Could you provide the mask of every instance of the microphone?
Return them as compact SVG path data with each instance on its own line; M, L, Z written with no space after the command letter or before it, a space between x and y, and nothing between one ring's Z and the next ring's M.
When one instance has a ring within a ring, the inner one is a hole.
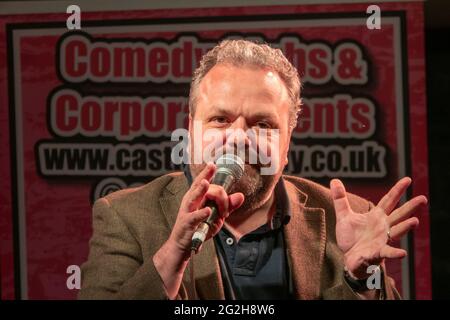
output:
M234 183L238 181L242 176L244 172L244 163L241 158L233 154L224 154L216 160L217 170L211 184L222 186L227 194L231 189ZM217 204L211 200L206 200L205 207L211 207L211 214L206 221L202 222L198 227L192 238L191 251L197 252L202 243L204 242L210 228L217 219L219 215Z

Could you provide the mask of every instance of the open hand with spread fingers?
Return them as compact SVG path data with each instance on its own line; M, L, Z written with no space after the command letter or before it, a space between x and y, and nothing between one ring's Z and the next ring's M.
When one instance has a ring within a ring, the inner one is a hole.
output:
M368 266L381 264L384 259L404 258L407 254L406 250L392 247L392 241L397 240L414 228L418 226L419 222L418 218L410 216L422 206L426 205L428 199L424 196L417 196L395 209L401 197L411 183L411 178L405 177L398 181L382 199L368 212L363 214L354 212L350 207L345 188L342 182L337 179L333 179L330 184L336 215L336 234L337 244L344 254L344 263L351 275L362 280L369 276L366 272Z

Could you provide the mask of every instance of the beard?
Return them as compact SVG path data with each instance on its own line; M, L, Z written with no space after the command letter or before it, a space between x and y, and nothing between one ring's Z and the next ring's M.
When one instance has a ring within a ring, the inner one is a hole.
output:
M240 191L244 196L244 202L232 215L238 214L238 215L255 210L263 206L268 199L276 184L281 174L281 173L274 175L260 175L261 169L260 165L245 164L244 173L240 179L232 185L229 195ZM206 164L190 164L191 173L194 179L205 168Z

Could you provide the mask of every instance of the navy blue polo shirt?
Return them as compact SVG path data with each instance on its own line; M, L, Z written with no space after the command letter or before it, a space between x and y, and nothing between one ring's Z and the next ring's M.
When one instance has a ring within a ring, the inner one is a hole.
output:
M281 178L275 188L276 211L271 221L245 235L237 242L229 231L224 226L214 238L215 243L221 264L221 271L227 299L292 299L292 287L288 260L285 249L283 226L289 222L290 216L284 182Z
M290 216L288 197L284 184L283 178L281 177L274 190L276 205L276 212L270 221L245 235L237 242L229 231L224 226L214 238L217 253L220 264L226 299L289 299L293 297L292 282L288 260L285 248L283 226L289 222ZM187 165L184 170L190 184L192 180Z

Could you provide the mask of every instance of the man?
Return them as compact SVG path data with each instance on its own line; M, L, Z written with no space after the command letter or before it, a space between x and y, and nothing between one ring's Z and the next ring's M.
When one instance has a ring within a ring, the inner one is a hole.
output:
M207 141L194 139L196 123L204 130L217 130L215 143L222 147L235 143L226 132L231 129L240 132L238 138L248 151L260 142L244 132L265 130L273 133L266 141L268 153L277 167L273 175L261 175L262 164L246 162L244 175L227 195L222 187L210 183L216 169L215 164L191 163L183 173L165 175L140 188L113 193L95 203L93 213L93 233L88 261L82 267L82 287L79 298L170 299L290 299L393 299L399 297L392 280L387 276L384 264L385 259L404 258L406 251L390 246L392 240L398 239L419 223L418 219L410 215L428 200L422 196L412 199L396 210L397 203L411 182L409 178L402 178L376 206L363 199L347 193L339 179L332 180L328 189L305 179L281 175L287 160L289 143L300 106L300 82L297 71L277 49L243 40L222 42L204 56L193 78L190 95L190 160L198 149L204 149ZM213 225L198 254L191 256L191 239L198 225L211 214L211 209L203 206L206 200L216 201L220 216ZM378 268L381 286L369 287L366 280L372 267Z

